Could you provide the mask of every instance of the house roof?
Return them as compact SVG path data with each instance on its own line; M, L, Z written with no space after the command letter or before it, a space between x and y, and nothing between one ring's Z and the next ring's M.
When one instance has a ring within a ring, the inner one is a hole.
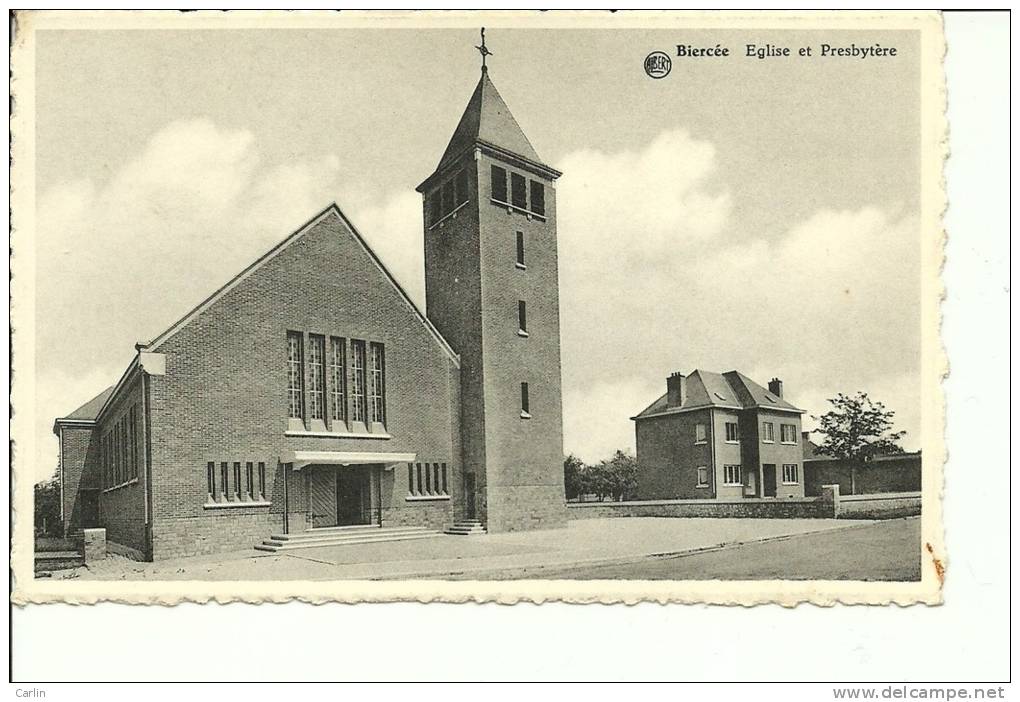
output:
M800 413L804 411L775 395L737 371L720 373L696 369L685 378L686 394L683 404L678 407L667 407L667 392L631 419L639 419L664 414L707 408L715 408L735 410L757 408Z
M493 146L549 170L553 170L543 162L522 130L489 77L487 70L483 70L477 85L435 171L440 172L456 160L466 151L478 145Z
M91 422L96 419L100 411L112 394L116 386L110 386L84 404L68 414L55 420L55 430L57 424L66 423L72 423Z

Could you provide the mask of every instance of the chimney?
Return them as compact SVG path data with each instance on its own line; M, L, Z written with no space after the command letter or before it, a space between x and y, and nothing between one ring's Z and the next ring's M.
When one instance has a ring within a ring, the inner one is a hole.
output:
M768 382L768 388L771 393L781 399L783 398L783 384L781 380L777 378L774 378Z
M679 372L673 372L667 379L667 407L679 407L683 405L686 399L686 391L685 376Z

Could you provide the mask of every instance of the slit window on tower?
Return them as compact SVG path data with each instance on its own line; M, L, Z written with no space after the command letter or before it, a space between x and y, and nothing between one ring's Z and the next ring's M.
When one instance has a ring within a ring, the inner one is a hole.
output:
M532 180L530 183L531 207L531 211L536 214L545 216L544 184L540 182Z
M491 168L491 198L499 202L504 203L508 202L507 193L507 174L506 170L500 167L493 165Z
M511 195L512 199L511 204L515 207L522 209L527 209L527 203L526 180L523 176L516 173L511 173Z
M521 410L522 414L530 416L530 408L529 387L527 382L523 382L520 384L521 400Z
M518 301L518 311L519 331L527 333L527 316L526 301Z
M526 265L525 254L525 240L523 231L516 231L516 261L517 265L522 267Z
M455 178L455 205L458 206L468 201L469 197L468 190L468 174L466 169L462 169L457 174Z

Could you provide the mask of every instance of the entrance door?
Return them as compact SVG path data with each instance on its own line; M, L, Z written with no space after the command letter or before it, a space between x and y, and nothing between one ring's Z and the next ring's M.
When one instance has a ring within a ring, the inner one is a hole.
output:
M371 488L372 470L366 466L350 466L339 471L336 485L337 505L337 524L341 526L373 524L373 517L371 503L372 492Z
M465 517L468 519L476 519L475 498L475 477L474 473L465 473L463 477L464 481L465 511Z
M763 495L766 497L775 497L777 493L776 468L776 464L763 464Z

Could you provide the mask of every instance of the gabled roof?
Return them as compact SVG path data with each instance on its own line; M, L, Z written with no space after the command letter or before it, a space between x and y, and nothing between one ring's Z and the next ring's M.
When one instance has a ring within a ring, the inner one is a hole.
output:
M802 413L803 411L775 395L737 371L718 373L696 369L685 378L685 386L686 396L683 404L678 407L668 407L667 392L631 419L640 419L652 416L709 408L737 410L756 408Z
M550 171L555 171L543 162L520 127L489 77L487 70L483 70L478 83L435 171L438 173L457 160L462 154L478 145L492 146Z
M459 367L459 356L431 322L421 311L374 251L336 204L333 203L234 277L170 327L147 344L140 347L148 351L156 351L160 345L233 288L299 239L325 218L331 215L338 217L355 239L364 249L385 278L399 294L412 312L455 364Z
M110 386L84 404L65 416L56 419L54 429L56 434L58 424L84 424L94 422L102 408L113 393L115 386Z

